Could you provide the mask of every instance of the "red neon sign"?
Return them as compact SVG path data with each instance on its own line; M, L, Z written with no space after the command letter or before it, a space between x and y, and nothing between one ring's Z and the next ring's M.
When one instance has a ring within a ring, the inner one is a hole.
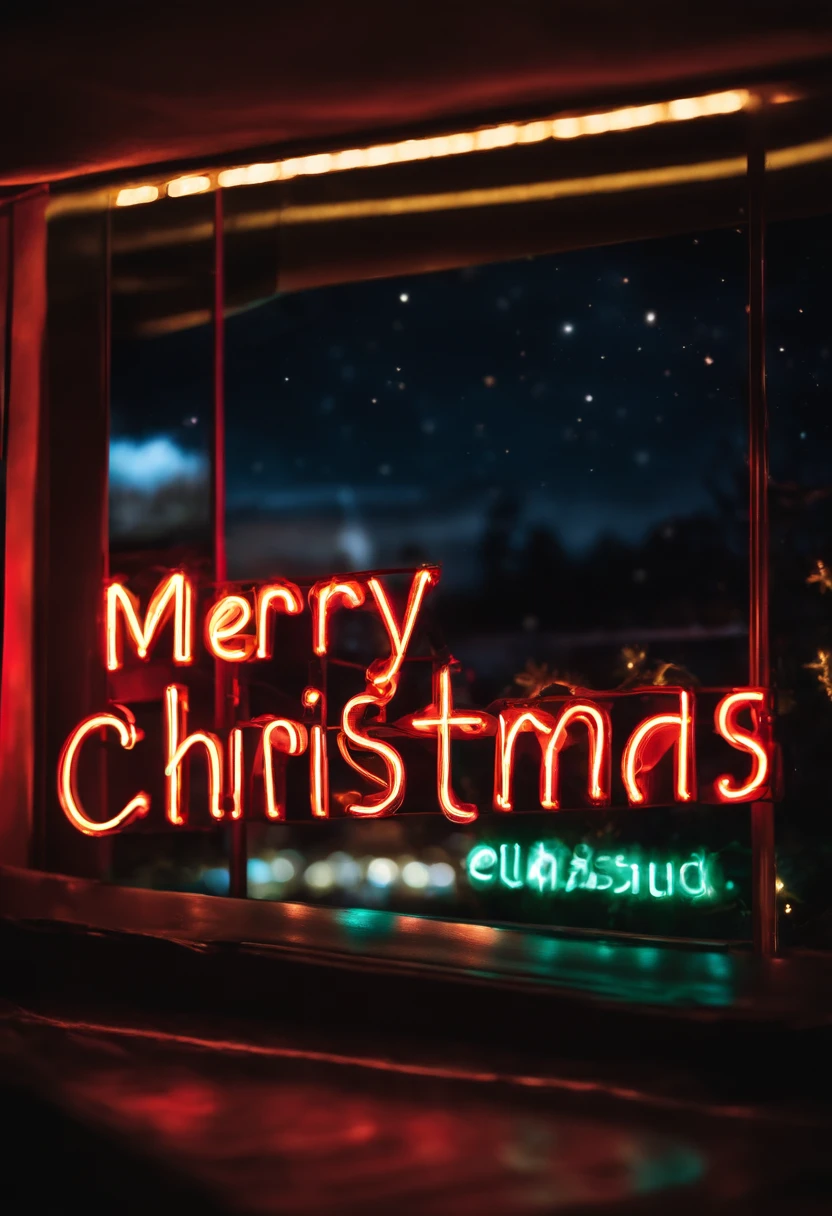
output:
M387 720L427 594L439 579L436 568L415 571L400 617L378 574L319 582L309 591L310 648L323 674L302 690L296 717L268 715L218 731L189 730L189 689L173 679L167 685L162 702L163 755L156 760L164 783L163 818L177 830L189 825L188 781L192 764L206 765L208 822L255 815L254 801L268 821L287 818L286 773L290 759L307 756L309 810L313 818L327 819L332 811L366 819L390 816L405 808L409 772L424 777L425 761L435 762L435 805L452 823L469 824L481 813L477 802L459 796L463 780L453 746L478 737L493 747L493 781L490 800L495 812L559 811L565 787L574 807L641 806L704 801L734 804L771 798L774 764L770 695L763 689L702 690L662 687L501 702L487 711L455 707L452 660L434 664L432 704L397 720ZM170 660L178 666L194 663L195 590L181 570L161 579L142 614L137 599L118 581L105 588L106 667L115 674L129 661L145 662L167 623L172 621ZM277 614L299 616L307 609L299 587L280 579L247 591L225 592L206 608L203 620L204 647L213 660L241 666L271 658ZM118 832L151 813L151 795L141 791L115 814L94 820L84 809L79 787L89 737L117 739L120 751L135 752L143 738L130 711L116 704L81 721L66 741L58 767L58 799L69 821L89 836ZM333 614L343 608L375 612L389 640L389 653L366 667L364 691L349 697L330 722L325 667L330 661ZM364 794L331 788L332 745L345 764L371 788ZM244 728L260 729L250 780L246 781ZM529 795L528 764L537 764L537 795Z

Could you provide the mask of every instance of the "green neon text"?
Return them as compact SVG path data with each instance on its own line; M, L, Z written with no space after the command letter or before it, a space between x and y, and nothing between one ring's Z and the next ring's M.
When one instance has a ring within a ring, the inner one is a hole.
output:
M513 842L496 845L479 844L467 855L466 868L470 882L475 888L526 889L542 894L567 894L574 891L594 891L616 897L641 897L654 900L683 899L691 901L713 899L717 894L712 864L704 851L683 857L660 860L644 858L636 851L614 853L597 851L589 844L581 842L572 849L557 841L541 841L528 845Z

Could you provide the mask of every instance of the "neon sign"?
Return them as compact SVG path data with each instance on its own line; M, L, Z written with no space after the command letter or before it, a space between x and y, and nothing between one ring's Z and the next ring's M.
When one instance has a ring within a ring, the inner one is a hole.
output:
M280 821L303 808L287 805L287 765L307 766L306 813L320 820L334 814L365 818L387 817L405 809L408 780L434 765L435 808L456 824L474 823L487 803L499 814L572 808L632 807L707 802L732 804L771 799L774 768L771 702L766 689L696 690L678 687L656 687L499 701L483 710L456 707L453 676L457 666L449 656L434 657L432 702L420 711L394 718L395 698L426 597L440 576L437 567L424 567L413 573L403 612L398 616L389 589L377 574L337 577L314 584L305 598L296 584L279 579L259 587L222 593L202 608L204 657L239 674L246 666L271 661L283 628L281 619L309 614L309 654L313 674L289 712L283 695L280 713L235 721L222 730L190 729L189 689L181 680L200 659L197 650L197 590L188 574L175 570L158 582L143 613L135 595L120 581L104 590L104 662L109 673L114 700L74 728L61 753L57 774L58 800L70 823L88 835L116 832L140 821L181 829L192 826L188 776L196 763L208 781L198 812L207 823L256 817ZM121 810L92 817L83 808L81 765L91 739L103 741L114 751L143 755L143 733L117 693L126 667L150 662L152 657L170 667L160 700L162 756L145 753L143 773L154 764L164 785L161 797L142 791L127 797ZM359 687L338 706L331 706L325 668L333 662L332 635L342 617L370 611L385 633L390 651L359 670ZM493 777L488 798L461 797L457 753L470 740L486 741L493 752ZM340 788L331 768L336 753L368 789ZM684 892L682 870L665 874L665 887ZM617 881L613 871L595 874L598 890ZM536 763L538 789L530 795L527 777ZM170 637L170 657L159 659L162 635ZM649 870L643 880L649 890L660 881Z
M565 894L576 891L592 891L614 897L656 900L682 899L692 901L713 900L718 894L714 864L704 852L662 861L646 860L636 851L596 850L586 843L578 843L573 850L558 841L538 841L527 847L515 842L496 845L481 844L472 849L466 860L465 867L469 881L475 889L530 890L540 895Z

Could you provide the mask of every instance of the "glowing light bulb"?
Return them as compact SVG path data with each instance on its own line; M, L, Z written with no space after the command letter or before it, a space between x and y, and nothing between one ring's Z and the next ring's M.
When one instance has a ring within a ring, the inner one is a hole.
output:
M203 174L178 177L167 184L166 191L170 198L179 198L202 193L208 191L211 186L211 179Z
M119 189L116 199L116 206L125 207L149 203L159 199L159 190L154 184L128 188Z

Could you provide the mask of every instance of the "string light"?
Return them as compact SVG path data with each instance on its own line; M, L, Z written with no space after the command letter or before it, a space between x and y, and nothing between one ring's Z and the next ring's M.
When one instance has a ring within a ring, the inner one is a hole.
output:
M439 159L553 140L566 140L738 112L754 104L757 99L746 89L735 89L693 97L578 115L507 124L441 136L426 137L333 152L320 153L223 169L216 176L217 186L228 188L330 173L374 168L429 159ZM211 190L212 180L208 175L188 175L169 180L164 187L167 196L177 198ZM116 196L116 206L123 207L152 202L161 197L158 185L147 184L120 189Z
M258 163L247 166L219 171L217 178L217 182L220 187L231 188L238 186L260 184L275 180L280 176L280 165L276 163Z
M211 187L211 178L205 175L192 175L179 177L167 183L166 190L167 195L172 198L178 198L207 192Z
M149 203L159 199L159 190L157 186L148 184L134 187L121 188L116 195L115 205L120 208Z
M816 671L818 681L821 685L829 698L832 699L832 652L820 649L817 652L817 657L815 661L804 665L805 669Z
M828 591L832 590L832 575L825 563L821 560L817 560L815 571L808 576L805 582L809 585L817 583L822 594Z

